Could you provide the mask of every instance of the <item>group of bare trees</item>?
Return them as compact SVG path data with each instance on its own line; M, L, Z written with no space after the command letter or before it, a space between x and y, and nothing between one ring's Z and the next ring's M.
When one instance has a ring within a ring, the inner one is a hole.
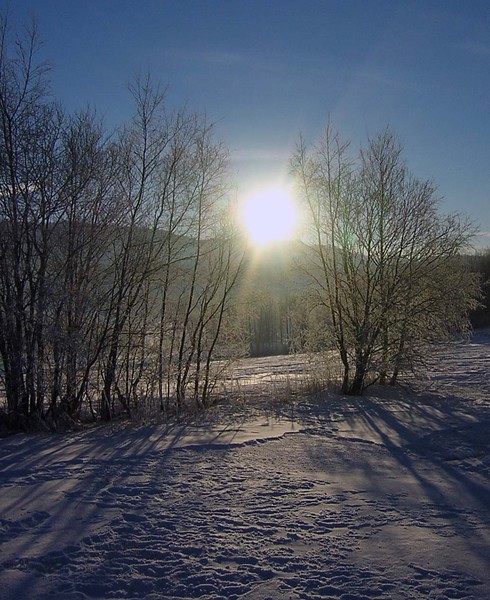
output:
M211 359L217 353L224 356L219 340L230 319L230 294L242 264L223 205L227 152L213 137L213 129L202 117L184 112L166 112L164 93L147 78L131 86L135 112L130 123L109 136L91 111L69 117L48 96L45 67L36 63L36 30L13 40L5 21L0 32L0 375L6 408L3 417L11 427L23 426L31 419L57 421L78 416L82 407L107 420L121 408L130 413L145 398L157 398L162 410L177 408L187 397L205 405L211 393L215 375Z
M162 411L178 410L188 398L196 405L207 404L220 370L242 345L245 327L274 345L278 340L260 319L281 300L245 312L243 304L258 296L250 271L240 289L238 278L244 267L243 251L227 208L226 151L214 137L213 128L200 116L166 109L165 93L147 77L131 86L134 110L131 121L109 135L92 111L69 115L50 98L45 67L36 62L37 33L34 28L18 39L3 20L0 30L0 369L1 419L11 427L22 427L35 420L58 424L60 420L78 418L82 409L107 421L121 409L129 414L145 402ZM299 288L280 310L280 344L294 342L295 348L336 348L343 367L342 392L357 394L374 381L395 383L401 371L417 366L427 347L467 329L467 313L478 304L478 280L461 262L461 253L471 236L471 227L455 217L440 217L433 184L415 179L406 168L398 141L389 130L372 139L354 160L347 145L329 124L320 142L310 150L302 140L291 163L311 226L305 245L305 268L311 283L303 302ZM265 287L273 294L269 277Z
M410 174L402 157L402 149L390 129L369 140L367 146L354 159L349 153L349 145L329 123L319 143L310 149L300 141L292 165L309 218L311 243L305 266L311 281L310 290L321 318L320 326L316 322L315 335L322 329L323 345L337 349L343 369L342 392L356 395L374 381L395 383L400 373L418 367L429 347L468 330L468 311L476 306L479 293L478 278L465 267L461 254L472 236L472 227L456 216L443 217L439 213L435 188L431 182L418 180Z

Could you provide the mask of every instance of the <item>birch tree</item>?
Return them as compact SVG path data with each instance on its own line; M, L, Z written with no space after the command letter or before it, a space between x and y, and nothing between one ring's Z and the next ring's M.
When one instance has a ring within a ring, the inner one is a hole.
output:
M135 113L131 125L124 131L120 141L120 174L119 205L126 217L116 231L111 250L113 278L111 295L106 310L108 322L108 343L103 359L103 378L100 411L104 419L110 419L118 403L128 412L137 407L144 394L158 394L161 410L169 410L172 403L179 410L192 386L194 402L204 404L209 394L209 363L221 329L224 311L230 300L230 290L237 278L229 240L222 236L220 203L226 204L224 196L227 153L222 144L214 139L213 127L201 116L180 111L167 111L164 91L148 77L135 83L131 89L135 106Z
M46 100L45 67L34 62L39 37L33 24L23 37L18 37L9 30L7 22L4 18L0 25L0 213L0 351L9 418L11 422L23 423L30 414L41 414L46 392L44 364L45 354L46 309L50 287L49 274L49 248L54 225L63 215L63 207L58 203L57 188L59 181L56 158L62 117L58 108Z
M134 118L116 134L109 135L90 110L69 117L49 98L45 66L36 62L37 36L35 26L19 37L10 31L4 19L0 27L0 397L5 407L0 416L12 428L29 428L34 422L56 427L79 416L87 406L94 418L110 419L121 410L130 414L144 402L158 400L161 410L177 409L189 398L200 407L209 402L215 379L214 354L223 354L222 335L229 321L241 260L235 246L233 229L224 225L227 202L226 172L227 154L223 144L215 139L214 129L204 117L182 110L168 111L165 100L165 91L148 77L135 82L130 89L134 102Z
M366 386L376 381L396 383L400 373L418 365L429 348L453 336L464 333L469 328L468 313L478 300L477 280L466 270L460 255L472 236L472 226L454 215L446 217L439 214L436 190L431 182L418 180L410 174L402 156L402 147L389 129L370 139L356 160L349 153L349 145L329 123L320 142L310 149L300 140L292 165L311 225L309 242L312 248L306 267L312 283L312 292L329 315L326 325L343 367L342 392L359 395Z

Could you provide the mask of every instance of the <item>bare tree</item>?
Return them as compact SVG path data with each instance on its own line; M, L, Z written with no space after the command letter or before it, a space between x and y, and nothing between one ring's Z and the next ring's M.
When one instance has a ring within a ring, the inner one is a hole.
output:
M213 140L213 128L202 117L180 111L169 114L166 110L163 91L148 78L135 82L131 89L135 104L135 114L132 124L123 133L120 143L120 205L126 218L117 229L111 251L113 276L112 293L106 311L108 322L108 343L103 359L103 392L101 398L101 413L106 420L114 413L115 399L129 412L145 394L158 392L161 410L168 410L172 398L179 409L191 385L196 403L204 403L209 391L208 379L210 371L208 363L216 346L224 311L230 300L230 290L236 279L229 240L222 235L220 215L226 189L224 183L227 156L222 144Z
M68 119L62 133L62 150L60 158L63 185L60 192L65 208L64 217L55 231L52 252L53 269L56 273L56 285L53 290L52 309L52 385L49 411L55 419L58 413L72 417L77 414L85 397L92 370L104 349L108 333L107 322L102 319L101 312L111 294L110 261L107 250L110 245L114 228L121 219L115 190L118 172L114 147L106 137L102 126L91 112L85 112Z
M12 37L5 18L0 25L0 134L1 138L0 161L0 226L2 230L0 245L0 353L2 360L9 418L11 422L24 422L29 415L42 415L46 389L44 364L46 349L45 333L47 304L51 282L49 278L49 260L51 239L54 226L63 215L63 207L59 202L58 194L59 178L57 157L62 116L58 108L46 100L45 67L35 63L37 33L34 25L21 37Z
M472 226L455 216L445 217L439 215L434 186L429 182L421 182L410 175L402 157L402 148L391 131L387 130L370 140L356 162L348 155L349 146L329 124L320 143L310 151L301 140L292 163L310 220L313 252L308 254L307 267L318 303L324 306L328 315L327 326L343 366L342 392L356 395L374 381L395 383L400 372L416 366L429 346L466 331L468 327L468 312L477 302L478 287L474 277L466 270L459 255L472 236Z

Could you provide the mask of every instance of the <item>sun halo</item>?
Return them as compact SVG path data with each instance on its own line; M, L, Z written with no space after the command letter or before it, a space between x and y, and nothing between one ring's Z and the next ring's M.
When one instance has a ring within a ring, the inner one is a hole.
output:
M249 237L256 246L263 246L273 242L289 239L296 228L298 219L297 210L291 195L287 189L278 187L264 189L248 197L243 203L241 213L241 219Z

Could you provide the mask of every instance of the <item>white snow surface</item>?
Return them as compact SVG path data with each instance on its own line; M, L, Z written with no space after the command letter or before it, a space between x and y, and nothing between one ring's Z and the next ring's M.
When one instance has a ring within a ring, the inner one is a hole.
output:
M0 440L0 596L3 600L112 598L291 599L490 599L490 336L488 330L475 334L471 341L442 350L433 363L425 391L409 392L399 389L373 389L364 398L346 398L327 392L285 404L235 405L233 399L189 424L104 427L58 435L18 435Z

